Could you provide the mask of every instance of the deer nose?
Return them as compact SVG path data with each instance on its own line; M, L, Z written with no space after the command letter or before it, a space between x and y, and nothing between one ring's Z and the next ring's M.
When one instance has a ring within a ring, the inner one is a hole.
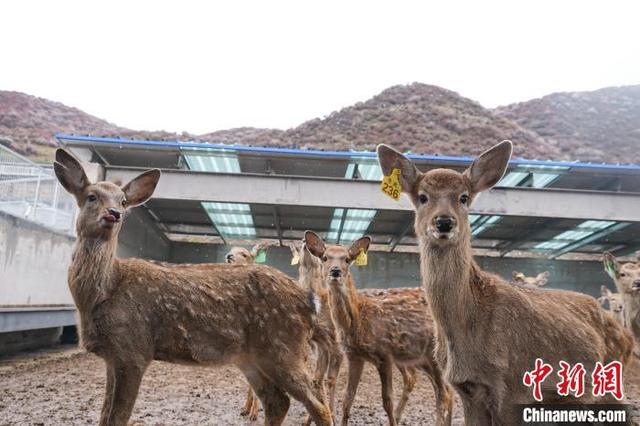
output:
M227 262L231 262L233 258L233 255L231 254L227 254L226 256L226 260Z
M450 232L453 227L454 221L452 217L448 216L438 216L435 221L436 229L437 227L438 232L442 233L446 233Z
M341 277L342 273L341 269L337 267L333 267L330 271L330 276L333 278L339 278Z
M119 210L112 208L108 208L107 210L109 214L110 215L114 217L116 222L119 221L122 215L122 214Z

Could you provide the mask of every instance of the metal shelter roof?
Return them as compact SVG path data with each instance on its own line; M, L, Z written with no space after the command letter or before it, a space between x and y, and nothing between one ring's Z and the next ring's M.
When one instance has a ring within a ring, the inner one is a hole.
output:
M305 229L318 231L329 240L346 243L364 234L372 236L375 249L414 251L417 243L413 229L413 214L406 206L395 208L387 203L383 207L374 196L369 203L363 194L372 187L353 183L379 182L382 175L374 152L343 152L280 148L270 148L174 141L152 141L57 134L60 144L70 149L81 159L103 164L108 178L151 167L161 168L166 172L161 180L189 185L183 197L180 191L160 191L146 206L157 227L171 240L203 243L250 242L262 239L292 240L301 238ZM512 210L509 205L493 209L489 205L471 216L474 248L481 253L500 256L537 256L552 257L599 254L606 249L623 256L640 249L640 166L514 159L510 163L508 172L498 186L521 202ZM473 158L408 154L421 170L443 167L464 170ZM284 202L286 192L307 191L298 198L307 201L315 195L313 202ZM362 198L360 203L336 205L335 198ZM273 182L279 177L286 177L282 184L282 194L278 195ZM218 182L228 187L216 193ZM193 189L194 185L202 185L201 190ZM324 182L329 189L321 192Z

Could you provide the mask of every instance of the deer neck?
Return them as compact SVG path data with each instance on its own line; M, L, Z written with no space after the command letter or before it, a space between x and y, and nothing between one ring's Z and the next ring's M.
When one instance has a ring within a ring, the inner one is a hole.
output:
M456 243L443 245L430 243L421 239L420 243L421 253L421 270L426 294L435 320L444 330L446 334L465 328L474 319L477 304L473 287L479 278L479 268L473 260L470 238L462 236Z
M85 238L79 236L74 249L72 260L69 270L68 280L71 293L80 312L90 311L94 306L108 298L112 292L114 271L115 271L117 239Z
M322 268L318 263L309 258L312 256L303 255L299 265L299 282L302 288L313 291L314 293L318 294L323 287Z
M360 322L360 315L358 297L353 280L350 273L346 278L346 285L338 287L328 283L330 289L332 313L337 324L343 331L346 337L356 335Z

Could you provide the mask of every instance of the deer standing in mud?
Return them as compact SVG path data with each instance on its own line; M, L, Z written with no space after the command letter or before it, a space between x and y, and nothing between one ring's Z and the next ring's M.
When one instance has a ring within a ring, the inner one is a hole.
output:
M316 344L316 366L314 376L314 383L321 394L326 394L331 412L335 416L335 404L337 380L342 363L343 355L329 299L329 292L322 280L320 262L307 251L304 244L299 245L291 244L290 249L293 256L298 257L299 273L298 283L302 288L315 294L321 305L318 320L327 331L325 339L320 344ZM304 423L308 425L311 421L308 416Z
M466 424L482 425L509 425L519 423L521 414L517 404L533 403L531 390L523 384L523 374L533 369L537 357L556 367L561 360L573 365L579 362L586 366L613 361L627 362L632 348L632 338L624 328L590 296L574 292L551 289L530 289L511 285L495 275L481 270L472 257L469 208L480 192L487 190L499 182L506 170L512 151L512 142L504 141L480 155L464 173L446 169L434 169L423 173L404 155L385 145L378 145L378 157L384 175L391 176L396 168L402 192L409 196L415 210L415 232L419 240L423 285L436 327L436 352L439 365L444 366L446 378L455 388L463 403ZM542 388L545 403L564 402L591 403L595 397L586 394L580 399L560 398L554 386Z
M254 264L260 250L265 250L269 247L275 245L276 241L260 241L249 250L243 247L232 247L230 251L225 256L225 262L230 264L247 265ZM249 386L246 399L242 410L241 411L241 416L247 416L252 421L257 420L260 408L260 404L259 401L250 385Z
M614 316L618 322L624 326L626 326L624 307L623 299L621 293L614 293L605 286L603 284L601 287L601 296L598 300L603 308L608 304L608 309Z
M232 363L239 367L263 403L267 425L281 425L289 407L289 395L302 402L317 425L333 424L329 409L315 392L305 365L317 311L315 297L284 274L268 266L215 264L176 266L165 266L138 259L121 259L116 256L117 241L125 211L143 203L151 197L160 178L159 170L146 171L123 187L110 182L90 183L79 162L64 150L58 148L53 169L62 186L75 197L79 208L76 225L77 240L68 274L69 287L78 310L81 342L84 348L104 359L107 369L107 383L100 425L126 425L132 411L144 372L152 360L198 365L218 365Z
M635 341L634 352L637 357L640 357L640 261L619 262L610 252L604 252L604 264L605 270L613 280L618 291L622 298L622 303L624 307L624 324L632 333Z
M377 368L381 382L383 406L387 414L390 426L396 425L415 383L414 369L422 369L432 381L436 397L437 425L447 425L451 423L453 392L445 382L433 356L434 342L433 325L422 289L401 289L385 292L384 297L374 297L358 293L350 272L350 266L359 254L369 250L370 237L359 238L349 249L338 245L326 246L317 234L307 230L305 240L309 252L321 260L323 277L330 294L331 305L337 326L340 330L349 364L349 371L346 395L343 402L342 424L346 426L365 362L371 362ZM392 369L394 364L404 368L405 388L395 414L393 408L392 393ZM410 374L413 378L405 377L405 373Z

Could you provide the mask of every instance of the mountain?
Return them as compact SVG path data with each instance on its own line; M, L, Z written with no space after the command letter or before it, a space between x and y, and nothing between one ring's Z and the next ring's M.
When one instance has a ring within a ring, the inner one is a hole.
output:
M501 140L508 139L516 141L516 155L531 158L562 158L558 148L535 134L504 118L498 117L475 101L462 97L456 93L436 86L416 83L409 85L394 86L368 100L332 113L323 119L317 118L306 122L297 127L284 131L272 129L245 128L228 130L201 135L200 139L212 141L235 142L251 145L290 147L329 150L374 150L377 144L386 143L404 151L419 153L447 155L474 155Z
M161 131L157 132L143 132L126 129L88 114L76 108L70 107L60 103L17 92L5 91L0 91L0 144L4 145L17 152L37 161L51 161L56 144L54 134L58 132L139 138L178 138L176 134Z
M538 134L558 147L563 156L574 160L621 163L640 163L640 85L634 86L612 87L589 92L555 93L541 98L500 107L494 110L497 116L510 120Z
M378 143L388 143L401 150L416 153L447 155L474 155L503 139L515 141L515 155L522 158L640 163L640 155L636 153L640 140L640 86L601 89L595 92L557 93L542 98L489 110L474 101L437 86L414 83L391 87L370 99L334 112L323 118L312 119L288 130L254 128L248 127L224 130L198 135L160 131L140 131L123 128L60 103L16 92L0 91L0 143L39 161L50 161L56 143L53 135L57 132L149 139L176 139L261 146L308 148L326 150L374 150Z

